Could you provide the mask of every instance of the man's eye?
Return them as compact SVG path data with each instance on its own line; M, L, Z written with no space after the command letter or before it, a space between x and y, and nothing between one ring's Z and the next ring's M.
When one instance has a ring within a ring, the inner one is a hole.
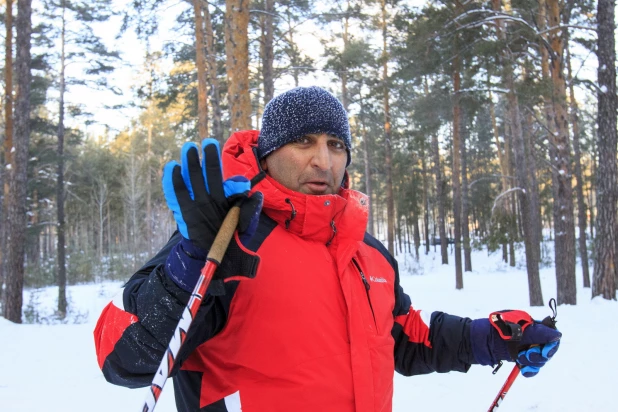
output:
M331 146L335 148L336 149L340 150L341 149L345 149L345 146L342 141L338 140L336 140L330 142Z
M306 144L310 142L310 140L307 136L303 136L296 140L296 143L302 144Z

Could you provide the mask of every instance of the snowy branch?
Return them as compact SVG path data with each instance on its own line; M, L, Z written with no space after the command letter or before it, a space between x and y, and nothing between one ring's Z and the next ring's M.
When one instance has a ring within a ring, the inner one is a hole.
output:
M509 194L516 191L520 191L525 194L526 193L525 189L519 187L515 187L505 191L500 194L495 198L494 203L492 207L491 214L493 215L496 207L500 199Z
M537 32L537 35L541 35L550 32L554 30L563 29L574 28L584 30L592 31L596 33L596 28L587 26L573 25L557 25L559 26L554 26L540 32Z
M517 179L516 178L516 177L498 174L490 174L492 175L485 176L477 179L470 183L468 186L469 190L474 185L479 182L486 180L491 180L497 178Z

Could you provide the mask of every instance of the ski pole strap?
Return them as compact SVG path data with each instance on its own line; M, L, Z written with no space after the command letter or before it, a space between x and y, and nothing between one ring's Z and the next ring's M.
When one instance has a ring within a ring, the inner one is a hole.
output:
M528 313L520 310L504 310L491 313L489 317L490 322L497 331L502 339L506 341L509 354L513 360L516 359L520 347L518 343L522 340L524 330L535 321L531 317Z
M496 329L500 335L501 338L506 341L520 341L522 338L524 330L533 323L532 317L526 312L518 310L504 310L491 313L489 317L490 322Z

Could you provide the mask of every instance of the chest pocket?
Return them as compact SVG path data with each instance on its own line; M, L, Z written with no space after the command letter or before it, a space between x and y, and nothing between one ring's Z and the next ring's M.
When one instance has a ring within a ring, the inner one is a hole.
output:
M363 264L365 259L361 260L355 257L351 260L358 277L356 290L362 288L366 297L361 304L365 320L366 327L371 330L377 335L390 335L393 323L393 317L392 312L394 305L394 273L392 269L388 271L381 271L377 268L384 267L384 265Z

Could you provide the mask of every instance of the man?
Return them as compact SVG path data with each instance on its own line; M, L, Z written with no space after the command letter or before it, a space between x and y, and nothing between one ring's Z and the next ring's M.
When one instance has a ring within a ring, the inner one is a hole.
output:
M405 375L468 370L471 364L495 365L502 360L518 360L525 376L534 375L557 350L561 333L532 320L524 312L506 311L489 319L470 320L438 312L426 315L412 308L410 299L400 287L397 263L380 242L366 233L368 198L348 188L346 169L350 162L351 141L347 114L336 97L321 88L296 88L274 98L265 108L261 131L235 132L225 144L222 155L223 173L233 177L223 181L218 145L212 138L203 141L201 166L197 144L184 144L180 164L172 162L164 168L163 182L165 197L180 229L160 252L128 281L121 295L104 309L95 331L99 365L110 382L129 387L149 386L223 218L233 203L242 203L239 228L207 293L178 358L174 381L178 411L314 411L391 411L394 370ZM247 198L250 180L253 194Z

